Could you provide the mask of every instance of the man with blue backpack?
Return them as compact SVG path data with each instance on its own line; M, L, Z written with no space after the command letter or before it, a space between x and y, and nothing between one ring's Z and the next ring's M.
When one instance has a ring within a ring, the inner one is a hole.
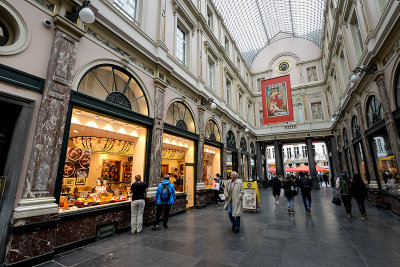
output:
M158 230L159 228L158 224L159 224L161 214L164 209L163 224L162 231L168 228L167 224L170 210L171 206L176 200L175 188L173 184L169 181L170 176L169 175L165 175L163 181L161 181L157 188L155 198L157 206L156 219L155 223L152 227L153 230Z

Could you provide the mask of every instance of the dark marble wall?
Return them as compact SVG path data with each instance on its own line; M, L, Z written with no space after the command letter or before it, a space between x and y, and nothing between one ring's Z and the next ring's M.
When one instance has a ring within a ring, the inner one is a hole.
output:
M202 208L206 206L208 204L212 203L214 199L214 191L209 189L202 189L196 191L196 208Z

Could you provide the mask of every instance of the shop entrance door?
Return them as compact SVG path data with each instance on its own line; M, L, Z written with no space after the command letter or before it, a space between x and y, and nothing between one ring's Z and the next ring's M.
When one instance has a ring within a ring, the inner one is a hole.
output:
M195 166L193 163L185 163L184 169L185 183L185 191L187 195L187 203L186 208L190 208L194 207L194 196L195 190L194 186L195 186L194 182Z

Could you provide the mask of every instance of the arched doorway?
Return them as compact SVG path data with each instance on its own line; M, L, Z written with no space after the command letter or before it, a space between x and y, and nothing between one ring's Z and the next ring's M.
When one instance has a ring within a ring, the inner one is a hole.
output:
M162 154L162 175L169 174L171 183L174 184L177 194L186 194L187 205L185 206L188 208L194 207L195 199L195 186L197 182L196 171L196 158L198 137L196 133L195 123L193 114L189 107L184 102L176 101L170 104L166 111L164 123L164 128Z
M205 128L205 138L204 153L203 176L203 180L205 184L206 188L211 188L214 182L214 178L217 173L221 175L221 148L224 146L221 142L221 138L219 129L217 123L211 119L207 121Z
M238 171L238 150L236 147L236 141L234 133L230 130L227 133L226 139L227 147L227 160L226 158L227 166L227 172L228 180L230 177L230 173L233 171Z
M241 164L242 168L242 173L243 181L248 181L249 179L249 154L247 150L247 145L246 141L244 137L242 137L240 141Z
M366 164L365 158L365 154L363 146L361 140L361 133L360 124L357 116L353 115L351 123L352 127L352 143L354 150L356 159L356 165L358 169L358 172L366 185L369 183L369 177Z

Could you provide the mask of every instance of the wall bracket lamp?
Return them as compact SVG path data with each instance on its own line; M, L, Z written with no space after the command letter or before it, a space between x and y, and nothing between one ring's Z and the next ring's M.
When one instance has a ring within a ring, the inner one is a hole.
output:
M89 8L90 1L85 0L84 2L83 0L82 6L78 7L74 7L72 10L72 12L67 12L66 17L68 19L71 21L77 21L78 17L79 18L85 23L90 24L94 22L95 21L95 17L93 11Z
M377 70L377 69L376 65L371 65L370 67L366 67L364 68L358 67L353 70L353 74L350 79L351 82L354 83L358 83L360 80L361 79L359 74L362 72L365 72L367 74L374 74Z
M207 98L209 99L203 98L202 97L201 104L203 106L207 106L205 105L210 104L211 109L214 109L218 106L215 103L213 98Z

